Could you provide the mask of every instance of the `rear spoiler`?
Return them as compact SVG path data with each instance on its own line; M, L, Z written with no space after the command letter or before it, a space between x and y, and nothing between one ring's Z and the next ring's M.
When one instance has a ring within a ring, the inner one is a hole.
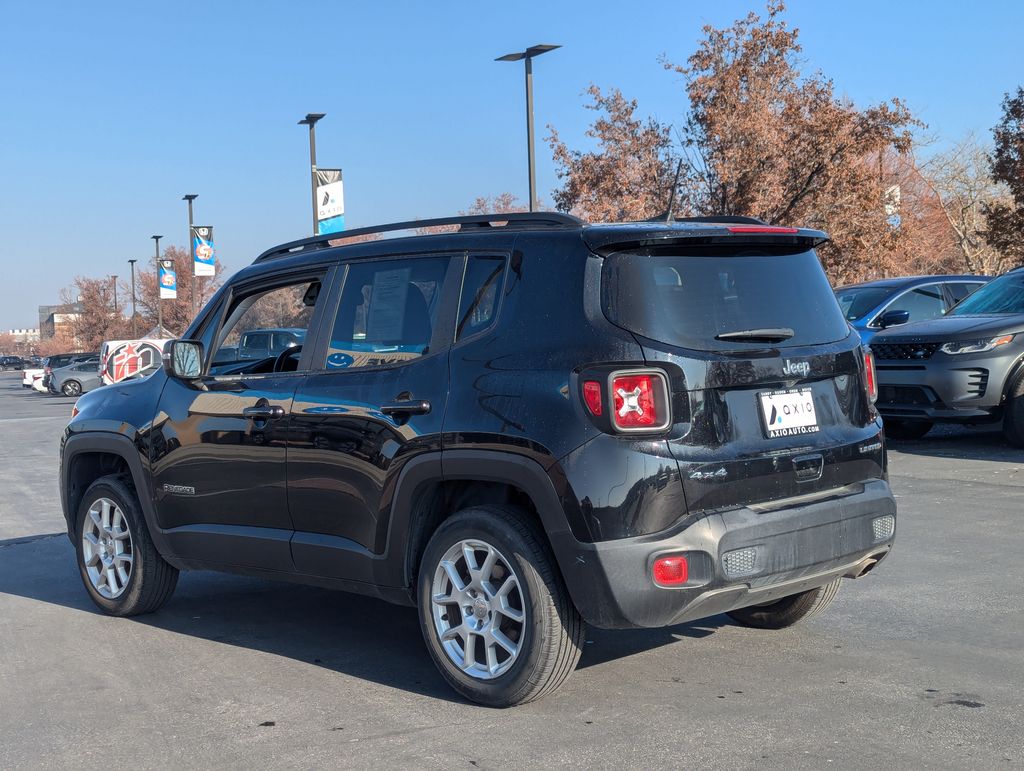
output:
M762 224L737 224L726 221L688 222L682 226L669 223L658 225L654 223L636 223L611 227L591 226L584 229L582 237L589 248L600 255L631 248L646 248L676 245L694 246L716 244L759 244L777 246L795 246L809 249L822 245L830 240L826 233L812 229L784 227Z

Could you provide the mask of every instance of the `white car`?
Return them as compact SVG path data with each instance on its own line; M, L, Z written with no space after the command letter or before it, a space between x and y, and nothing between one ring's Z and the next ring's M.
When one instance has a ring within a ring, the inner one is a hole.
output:
M35 382L41 382L44 372L40 367L39 369L27 369L23 370L22 386L25 388L32 388Z

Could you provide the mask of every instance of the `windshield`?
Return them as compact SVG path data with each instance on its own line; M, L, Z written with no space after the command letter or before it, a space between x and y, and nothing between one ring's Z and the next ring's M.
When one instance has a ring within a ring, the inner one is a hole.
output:
M861 319L872 311L898 290L892 287L852 287L837 290L835 294L843 314L847 320L853 322Z
M846 338L850 331L814 251L788 253L776 250L702 246L693 248L614 254L605 260L602 277L602 299L606 317L617 325L642 336L668 344L692 349L717 351L821 344Z
M954 307L947 315L1017 314L1024 314L1024 271L1004 275L983 286Z

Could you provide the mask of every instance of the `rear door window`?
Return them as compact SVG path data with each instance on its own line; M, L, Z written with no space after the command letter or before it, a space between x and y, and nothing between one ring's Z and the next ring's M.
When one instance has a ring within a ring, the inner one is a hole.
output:
M699 249L614 254L605 259L602 277L602 303L608 320L639 335L671 345L698 350L747 350L765 347L765 341L717 339L722 335L760 330L785 330L792 333L783 340L771 342L772 347L811 345L843 340L850 329L814 251L793 252L706 246Z
M423 257L403 259L349 263L338 311L330 338L325 365L327 369L349 369L400 364L428 354L438 315L442 288L450 261L450 257Z
M947 311L947 305L940 286L936 284L916 288L905 293L896 299L886 308L886 312L897 311L908 311L910 315L909 321L916 321L937 318Z

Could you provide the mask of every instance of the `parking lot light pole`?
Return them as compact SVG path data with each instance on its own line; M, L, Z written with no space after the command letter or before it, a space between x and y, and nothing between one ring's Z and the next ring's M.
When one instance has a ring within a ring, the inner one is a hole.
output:
M189 254L191 263L190 276L190 310L191 318L195 319L196 311L196 291L195 258L194 243L192 231L193 225L193 202L198 196L198 194L185 194L182 200L187 201L188 211L188 234Z
M156 284L157 293L156 298L158 313L158 333L162 338L163 332L162 301L160 295L160 259L159 242L163 235L152 235L151 237L155 243Z
M308 113L303 120L298 121L298 125L309 125L309 131L310 165L311 171L311 189L313 236L318 235L317 200L316 190L317 186L316 181L316 173L317 169L316 162L315 124L326 115L322 113Z
M135 269L136 259L129 259L131 274L131 295L132 307L131 330L132 336L133 338L137 337L136 324L136 292Z
M534 212L537 200L536 190L535 167L532 71L532 58L561 47L560 45L539 44L531 47L522 52L515 52L499 57L494 61L504 61L508 62L524 60L525 74L527 137L529 194L529 211Z

